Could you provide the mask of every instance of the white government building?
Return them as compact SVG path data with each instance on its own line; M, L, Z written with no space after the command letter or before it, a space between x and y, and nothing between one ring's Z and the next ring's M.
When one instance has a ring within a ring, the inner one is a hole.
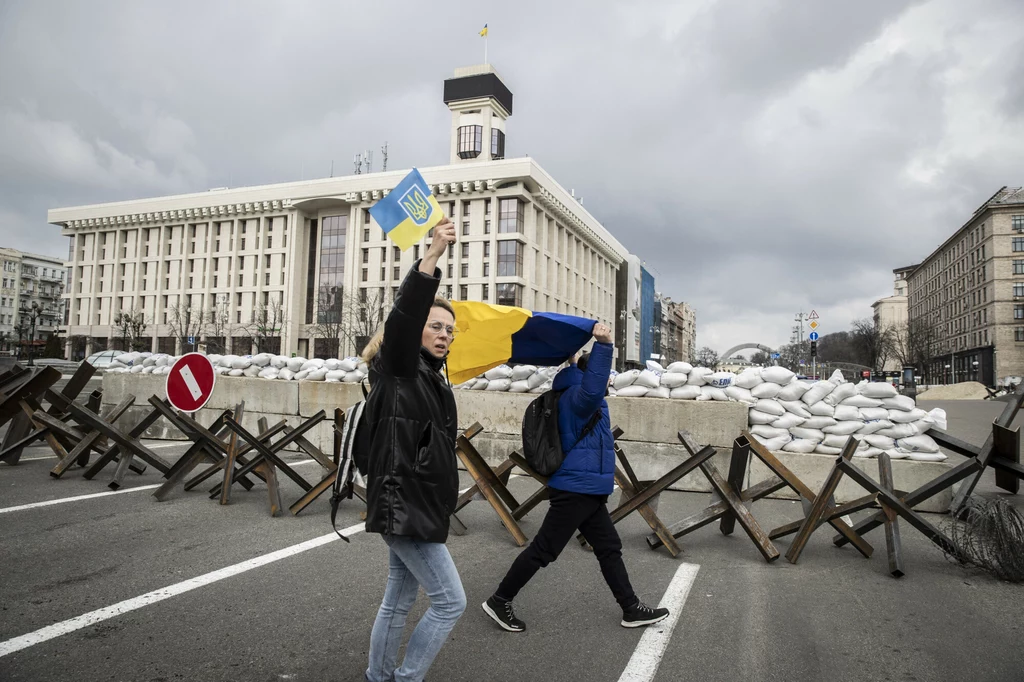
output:
M305 356L355 352L376 325L402 278L423 250L425 242L401 254L369 216L368 209L408 173L401 170L49 210L48 217L69 239L67 310L67 356L80 357L120 341L113 319L119 311L140 311L149 324L141 339L155 351L178 353L190 350L186 337L195 335L228 352L243 354L257 349ZM614 327L624 303L616 300L617 278L628 251L569 193L530 158L504 159L506 119L512 114L512 95L492 67L488 65L461 69L444 83L444 100L452 113L450 165L419 169L456 225L460 238L440 265L444 273L441 293L456 299L475 300L592 317Z

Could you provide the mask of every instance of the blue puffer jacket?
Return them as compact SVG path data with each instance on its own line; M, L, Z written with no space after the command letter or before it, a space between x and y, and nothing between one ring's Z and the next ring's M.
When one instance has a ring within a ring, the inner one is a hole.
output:
M614 440L611 434L610 418L605 395L612 365L613 345L595 342L585 373L573 365L560 371L553 381L553 391L564 391L559 400L558 422L563 450L566 454L563 464L548 481L549 487L570 492L594 495L610 495L613 491L613 477L615 468ZM581 433L593 414L599 410L601 414L599 422L577 443Z

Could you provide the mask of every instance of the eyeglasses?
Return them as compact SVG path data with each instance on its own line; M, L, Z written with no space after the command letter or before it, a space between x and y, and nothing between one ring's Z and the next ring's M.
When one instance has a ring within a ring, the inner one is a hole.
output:
M443 331L453 340L456 336L457 332L454 327L444 324L438 321L428 323L427 327L436 335L441 335Z

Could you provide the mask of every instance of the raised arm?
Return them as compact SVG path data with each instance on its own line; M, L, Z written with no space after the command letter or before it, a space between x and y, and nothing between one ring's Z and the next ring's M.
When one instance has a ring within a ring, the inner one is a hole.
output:
M594 328L595 343L592 348L588 364L583 376L581 385L578 390L573 392L570 401L571 410L581 418L586 418L596 412L605 396L612 365L613 348L610 329L603 324L597 323Z
M384 340L380 350L380 357L386 371L396 376L414 377L417 369L422 334L440 282L441 272L437 265L438 260L449 244L455 242L455 227L447 218L434 229L434 236L424 258L418 261L403 280L385 324Z

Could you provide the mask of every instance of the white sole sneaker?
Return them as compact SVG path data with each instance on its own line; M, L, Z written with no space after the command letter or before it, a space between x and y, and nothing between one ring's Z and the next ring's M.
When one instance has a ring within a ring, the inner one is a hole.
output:
M516 628L505 623L504 623L485 601L481 605L484 612L493 620L506 631L513 632L522 632L524 628Z
M667 618L669 614L666 614L649 620L637 621L629 621L623 620L619 623L622 627L631 628L641 627L657 623Z

